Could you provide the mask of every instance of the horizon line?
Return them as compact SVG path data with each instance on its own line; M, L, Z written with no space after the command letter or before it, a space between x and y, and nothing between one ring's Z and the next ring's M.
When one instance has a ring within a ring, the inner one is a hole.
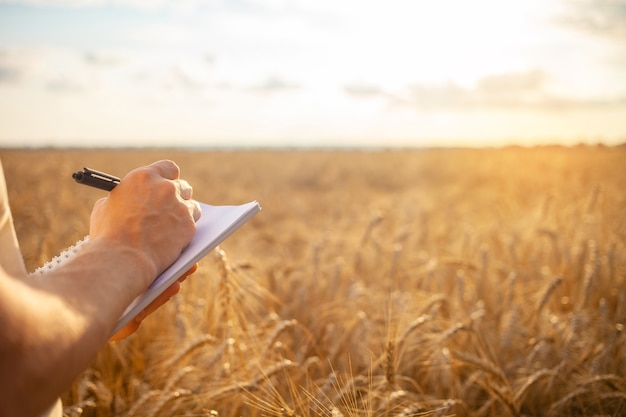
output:
M619 148L626 147L626 141L613 144L607 144L600 141L593 143L581 141L573 144L549 143L521 144L467 145L369 145L242 145L140 145L92 145L88 146L70 145L8 145L0 144L0 151L77 151L100 150L122 150L134 151L167 150L190 151L198 150L211 151L255 151L260 150L283 151L373 151L418 150L444 150L465 149L469 150L518 148L522 149L545 148L561 148L565 149L580 148Z

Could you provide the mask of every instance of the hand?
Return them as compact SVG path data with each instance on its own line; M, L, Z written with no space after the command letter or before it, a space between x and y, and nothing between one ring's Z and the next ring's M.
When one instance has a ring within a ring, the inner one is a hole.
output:
M185 279L196 271L198 267L197 263L186 272L173 284L162 293L143 310L108 340L112 342L121 340L136 332L139 328L142 322L147 316L151 314L168 301L179 292L182 283Z
M179 167L171 161L158 161L148 166L135 169L125 176L118 186L106 197L97 202L92 212L90 224L90 239L96 240L115 251L129 254L137 263L139 286L139 293L145 288L178 257L195 233L195 221L199 219L201 212L199 204L192 199L192 188L186 181L179 178Z

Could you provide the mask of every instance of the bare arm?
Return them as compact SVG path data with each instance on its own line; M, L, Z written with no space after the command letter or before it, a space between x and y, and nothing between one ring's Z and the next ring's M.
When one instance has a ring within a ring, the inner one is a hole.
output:
M195 221L200 215L199 205L191 200L191 187L184 181L178 179L178 167L171 162L161 161L148 167L140 168L129 173L108 197L97 202L92 213L90 228L90 240L71 261L41 277L13 277L0 268L0 384L3 388L0 415L33 415L42 411L67 389L78 374L87 367L110 336L120 316L133 299L148 287L150 282L177 258L195 232Z

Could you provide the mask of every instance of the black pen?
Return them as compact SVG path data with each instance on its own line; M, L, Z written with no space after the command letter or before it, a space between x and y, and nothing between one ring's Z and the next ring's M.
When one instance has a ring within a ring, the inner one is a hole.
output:
M108 191L111 191L114 187L120 183L120 178L98 171L84 167L83 171L75 172L72 176L76 182L93 187Z

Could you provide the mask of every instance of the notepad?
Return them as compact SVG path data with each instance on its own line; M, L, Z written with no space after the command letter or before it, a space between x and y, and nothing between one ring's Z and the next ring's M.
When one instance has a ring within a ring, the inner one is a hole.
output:
M200 203L202 214L200 218L196 223L196 230L195 235L176 261L157 277L147 289L130 304L122 315L113 333L116 333L127 324L196 263L219 245L223 241L230 236L261 209L257 201L253 201L242 205L230 206L216 206ZM43 273L47 270L57 268L80 251L81 246L88 242L89 238L87 237L73 246L67 249L48 263L37 269L34 273Z

